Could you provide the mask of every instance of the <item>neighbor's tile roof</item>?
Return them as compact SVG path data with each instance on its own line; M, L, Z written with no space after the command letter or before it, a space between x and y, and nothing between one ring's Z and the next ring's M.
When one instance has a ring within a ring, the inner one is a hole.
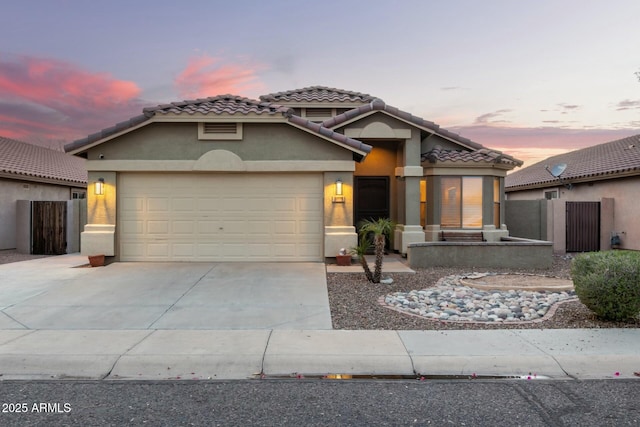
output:
M0 136L0 173L14 175L18 179L22 179L37 180L56 181L86 185L87 181L87 173L83 159L57 151Z
M439 161L466 162L485 162L500 163L518 166L522 165L522 161L498 151L487 148L482 145L460 135L449 131L432 122L428 121L392 106L387 105L385 102L379 99L374 99L372 102L358 107L324 121L322 125L329 128L333 128L362 115L375 111L383 111L393 116L406 121L426 130L446 138L459 144L471 150L470 152L465 151L447 150L437 147L427 153L422 153L422 160Z
M67 152L80 149L95 142L150 120L155 116L159 116L173 114L178 115L185 114L192 115L197 114L210 115L234 114L245 115L251 114L266 115L280 115L286 118L288 122L304 128L316 134L368 154L372 147L359 141L350 138L302 118L295 116L292 108L283 106L269 102L255 100L233 95L221 95L218 96L195 100L176 102L143 109L143 114L91 135L87 137L68 144L64 147Z
M274 102L299 102L303 103L324 102L372 102L375 98L368 94L321 86L311 86L304 88L268 94L260 96L260 100Z
M547 159L508 175L505 180L505 188L509 191L528 188L554 186L558 185L559 180L551 175L546 169L562 163L567 165L566 170L560 175L564 182L599 180L609 178L615 178L621 175L632 174L640 174L640 134L618 140L593 146L551 157Z

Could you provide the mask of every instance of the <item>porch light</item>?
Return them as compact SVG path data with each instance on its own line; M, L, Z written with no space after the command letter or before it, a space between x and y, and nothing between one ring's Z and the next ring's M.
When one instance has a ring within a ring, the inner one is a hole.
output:
M335 182L335 194L332 198L332 202L335 203L345 203L345 198L343 194L343 183L342 181L339 177Z
M95 182L95 195L104 195L104 178L99 178L98 181Z

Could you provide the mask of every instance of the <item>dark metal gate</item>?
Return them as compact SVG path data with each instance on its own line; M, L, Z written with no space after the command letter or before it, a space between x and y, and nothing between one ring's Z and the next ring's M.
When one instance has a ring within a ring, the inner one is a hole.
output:
M600 250L600 202L566 202L566 252L587 252Z
M32 231L31 235L32 243L32 253L46 255L58 255L66 253L66 233L67 211L67 201L32 201Z

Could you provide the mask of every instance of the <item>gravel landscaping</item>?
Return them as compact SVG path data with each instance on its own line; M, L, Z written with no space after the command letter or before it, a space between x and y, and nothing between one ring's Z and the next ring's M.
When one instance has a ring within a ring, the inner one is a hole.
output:
M550 315L536 321L518 322L446 322L424 318L420 316L397 312L380 304L380 299L390 294L424 290L433 290L437 282L446 276L467 275L475 272L462 269L450 268L430 268L416 270L416 274L400 273L390 273L382 276L393 278L393 283L389 285L368 283L363 273L327 273L327 281L333 328L358 330L367 329L392 330L440 330L463 329L549 329L572 328L640 328L640 318L623 322L611 322L597 319L593 313L577 300L554 305L555 310L549 310ZM564 279L570 279L570 269L571 256L556 256L550 270L523 269L517 270L492 269L490 273L530 274L549 276ZM476 273L486 273L486 270L480 270Z
M24 261L28 260L42 258L50 256L48 255L35 255L18 253L14 248L9 250L0 250L0 264L8 264L8 263Z

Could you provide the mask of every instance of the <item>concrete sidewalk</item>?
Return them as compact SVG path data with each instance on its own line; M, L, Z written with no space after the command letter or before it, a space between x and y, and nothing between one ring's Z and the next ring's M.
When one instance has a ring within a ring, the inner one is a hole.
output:
M139 379L150 380L173 379L235 379L258 378L261 374L270 377L321 376L326 374L451 376L455 375L506 376L564 379L633 378L635 372L640 371L640 329L575 329L567 330L418 331L277 330L0 330L0 379Z

